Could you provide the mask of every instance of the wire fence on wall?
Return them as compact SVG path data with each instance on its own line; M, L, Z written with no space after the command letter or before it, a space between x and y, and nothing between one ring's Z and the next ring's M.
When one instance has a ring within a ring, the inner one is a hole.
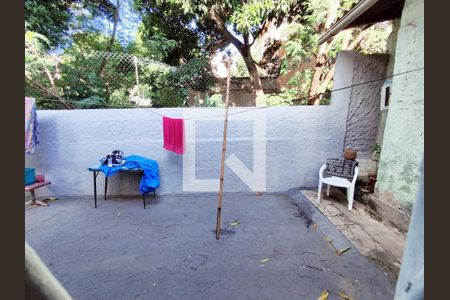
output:
M26 96L36 97L40 106L51 108L58 108L66 102L70 106L78 108L113 107L131 107L135 106L156 107L203 106L217 106L221 100L220 87L220 81L214 76L208 57L201 57L193 59L178 67L174 67L155 60L134 56L126 53L96 52L66 56L50 56L40 61L28 62L25 79L26 87Z
M226 79L218 78L213 71L209 57L199 57L191 60L180 66L174 67L158 61L120 52L97 52L80 53L63 56L49 55L45 58L39 57L26 61L25 76L26 96L36 98L39 108L58 109L85 108L168 107L222 107ZM331 99L331 93L338 90L331 90L311 96L297 97L285 97L278 87L277 78L261 78L263 83L264 91L271 96L283 95L270 102L266 102L262 107L281 105L295 105L308 103L309 97L320 97L324 99ZM250 79L243 77L232 77L230 101L232 106L254 106L254 101ZM412 72L424 70L420 68L356 84L344 88L350 88L363 84L368 84Z

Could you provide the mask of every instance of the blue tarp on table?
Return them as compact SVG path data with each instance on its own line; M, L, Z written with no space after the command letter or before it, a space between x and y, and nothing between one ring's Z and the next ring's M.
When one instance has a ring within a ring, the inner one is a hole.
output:
M101 165L99 169L108 177L113 175L118 172L123 168L134 169L141 168L143 171L143 176L142 176L139 189L142 194L152 192L160 185L158 164L157 161L153 160L143 157L135 155L131 155L123 158L127 161L123 165L119 166L108 167L107 165Z

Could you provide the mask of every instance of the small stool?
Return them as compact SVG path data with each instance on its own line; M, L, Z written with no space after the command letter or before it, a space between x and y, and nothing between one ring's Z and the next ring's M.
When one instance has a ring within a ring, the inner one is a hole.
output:
M36 191L34 190L47 185L49 185L52 183L49 181L44 181L42 182L36 182L30 185L25 186L25 192L29 191L31 194L32 198L33 199L26 202L25 205L35 205L48 206L48 204L38 200L36 200L35 192Z

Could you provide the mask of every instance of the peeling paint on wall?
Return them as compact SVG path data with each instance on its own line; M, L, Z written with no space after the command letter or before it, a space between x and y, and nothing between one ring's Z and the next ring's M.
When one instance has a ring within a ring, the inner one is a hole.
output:
M386 123L381 154L377 186L381 193L393 193L395 199L405 207L411 207L416 197L419 183L419 172L424 150L424 70L393 77L391 100ZM406 0L402 14L400 26L398 33L395 57L394 74L424 67L424 0Z

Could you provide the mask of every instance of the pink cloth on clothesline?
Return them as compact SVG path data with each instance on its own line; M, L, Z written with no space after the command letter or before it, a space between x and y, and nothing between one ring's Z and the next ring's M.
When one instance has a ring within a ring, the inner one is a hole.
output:
M164 144L163 148L174 152L178 154L184 154L184 138L185 140L184 131L184 119L176 119L163 116L163 126Z

